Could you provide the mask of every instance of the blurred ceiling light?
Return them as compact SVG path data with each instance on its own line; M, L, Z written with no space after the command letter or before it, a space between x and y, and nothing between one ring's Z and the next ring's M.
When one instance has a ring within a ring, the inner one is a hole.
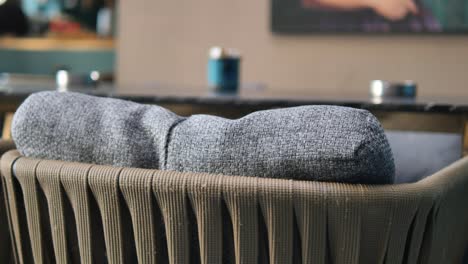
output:
M5 4L7 0L0 0L0 5L1 5Z

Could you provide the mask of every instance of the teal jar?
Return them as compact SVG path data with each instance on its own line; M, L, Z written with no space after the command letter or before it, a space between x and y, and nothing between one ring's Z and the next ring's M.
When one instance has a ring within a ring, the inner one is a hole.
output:
M215 47L210 50L210 54L208 62L207 71L208 85L211 91L219 93L235 93L238 91L240 75L240 57L236 51L230 50L226 50L219 47Z

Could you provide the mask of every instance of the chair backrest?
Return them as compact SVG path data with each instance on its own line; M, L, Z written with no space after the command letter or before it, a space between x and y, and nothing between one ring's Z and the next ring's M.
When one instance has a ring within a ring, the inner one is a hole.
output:
M460 263L467 243L468 233L468 159L463 159L419 182L412 184L377 186L272 179L124 168L34 159L19 156L18 152L12 151L1 157L1 172L6 186L8 207L16 262L23 263L282 263Z

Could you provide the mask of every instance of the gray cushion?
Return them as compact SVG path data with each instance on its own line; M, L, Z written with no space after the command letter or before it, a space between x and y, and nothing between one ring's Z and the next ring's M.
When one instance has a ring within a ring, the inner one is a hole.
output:
M393 183L395 170L392 153L385 135L377 119L368 111L336 106L306 106L256 112L234 121L214 116L199 115L183 118L159 106L141 104L115 99L95 97L74 93L41 92L32 95L22 104L15 115L12 128L12 134L19 151L26 156L41 158L121 166L251 176L359 183Z
M409 183L416 182L439 171L458 160L462 157L462 149L463 141L461 133L421 132L423 131L405 131L387 130L386 133L388 140L394 154L395 166L395 183Z

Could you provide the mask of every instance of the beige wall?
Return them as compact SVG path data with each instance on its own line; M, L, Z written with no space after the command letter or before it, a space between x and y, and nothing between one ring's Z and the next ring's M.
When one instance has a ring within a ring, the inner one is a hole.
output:
M314 94L322 94L339 92L345 94L366 93L369 80L376 78L394 80L414 79L419 83L421 96L468 96L468 37L454 36L439 37L435 36L328 36L320 35L298 36L279 36L271 33L269 22L269 0L232 0L172 1L150 0L120 1L120 32L118 44L118 80L121 85L128 87L158 83L204 88L206 80L207 49L213 45L220 45L239 48L243 54L242 76L243 82L266 84L269 89L280 89L295 92L310 90Z

